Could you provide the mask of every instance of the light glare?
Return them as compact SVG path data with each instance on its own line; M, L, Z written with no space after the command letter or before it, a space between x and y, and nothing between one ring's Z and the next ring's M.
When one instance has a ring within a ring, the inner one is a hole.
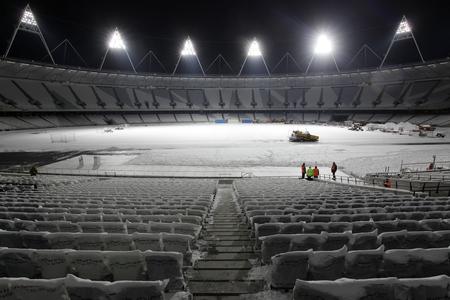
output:
M21 19L21 23L22 23L33 26L37 26L37 23L32 12L27 8L24 12L22 17Z
M325 55L329 54L333 51L333 47L332 42L328 37L328 36L324 34L320 34L317 39L316 42L314 49L314 54Z
M113 33L111 37L108 45L110 49L120 49L125 50L126 48L126 47L122 38L118 30L116 29Z
M181 51L181 56L196 56L196 53L193 45L191 40L188 38L185 42L183 49Z
M252 57L257 57L262 56L262 53L259 44L257 40L253 40L250 45L248 51L247 56Z
M396 35L399 35L409 33L411 32L411 26L410 28L409 24L406 19L405 19L401 21L396 32Z

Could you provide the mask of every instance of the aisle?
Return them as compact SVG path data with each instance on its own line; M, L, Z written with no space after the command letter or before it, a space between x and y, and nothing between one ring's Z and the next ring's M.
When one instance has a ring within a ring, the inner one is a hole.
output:
M208 300L219 299L224 300L239 299L239 295L256 293L264 289L264 280L247 280L249 270L253 267L251 261L255 261L258 257L253 249L254 241L250 237L251 233L246 223L241 210L237 203L233 199L233 190L231 184L220 184L216 193L215 206L210 215L210 222L206 225L205 238L208 243L208 254L204 259L198 260L195 264L192 278L189 282L189 288L191 292L196 300Z

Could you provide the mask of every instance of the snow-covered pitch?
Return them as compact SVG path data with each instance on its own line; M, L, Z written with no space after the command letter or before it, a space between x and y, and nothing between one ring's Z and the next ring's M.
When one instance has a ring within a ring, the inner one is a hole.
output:
M318 165L323 173L328 173L332 162L336 162L340 170L347 174L363 175L369 172L384 171L387 166L392 171L399 170L401 162L431 162L433 154L440 160L450 160L450 139L448 135L444 138L436 138L394 134L377 131L353 132L344 127L323 125L273 124L169 124L165 125L129 126L117 131L114 127L97 127L63 128L6 132L0 133L0 151L96 151L97 154L83 156L83 166L79 166L79 158L76 157L49 165L48 168L68 169L80 172L93 170L93 156L100 154L100 165L94 166L95 172L112 171L145 172L152 175L170 175L199 176L203 175L226 176L239 175L246 173L263 176L273 175L298 176L300 163L304 162L308 165ZM308 130L311 134L320 135L319 143L289 143L288 138L292 130Z

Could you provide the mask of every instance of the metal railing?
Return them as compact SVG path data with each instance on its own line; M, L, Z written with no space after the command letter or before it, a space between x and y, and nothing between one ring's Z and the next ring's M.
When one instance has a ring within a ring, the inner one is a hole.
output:
M360 179L356 177L348 176L335 176L335 179L332 178L334 177L330 174L326 174L324 175L319 175L319 179L326 180L332 180L332 181L341 183L359 185L363 185L365 184L364 180Z

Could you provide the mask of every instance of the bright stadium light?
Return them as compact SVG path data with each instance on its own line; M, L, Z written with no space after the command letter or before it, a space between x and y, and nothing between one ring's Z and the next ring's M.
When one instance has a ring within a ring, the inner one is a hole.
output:
M332 53L333 49L332 41L331 40L327 35L322 33L322 34L319 35L316 41L316 43L314 47L314 54L323 55L327 55L331 53Z
M126 47L122 38L117 28L116 28L111 36L111 37L108 44L109 49L115 49L126 50Z
M21 23L33 26L37 26L37 23L33 14L31 10L27 7L24 12L21 19Z
M411 28L407 20L405 19L403 19L400 23L396 32L396 35L407 34L412 32Z
M259 43L258 42L255 38L251 43L248 49L247 56L252 57L258 57L262 56L262 54Z
M184 46L180 53L182 57L183 56L196 56L196 54L192 41L191 42L190 38L187 38L185 42Z

